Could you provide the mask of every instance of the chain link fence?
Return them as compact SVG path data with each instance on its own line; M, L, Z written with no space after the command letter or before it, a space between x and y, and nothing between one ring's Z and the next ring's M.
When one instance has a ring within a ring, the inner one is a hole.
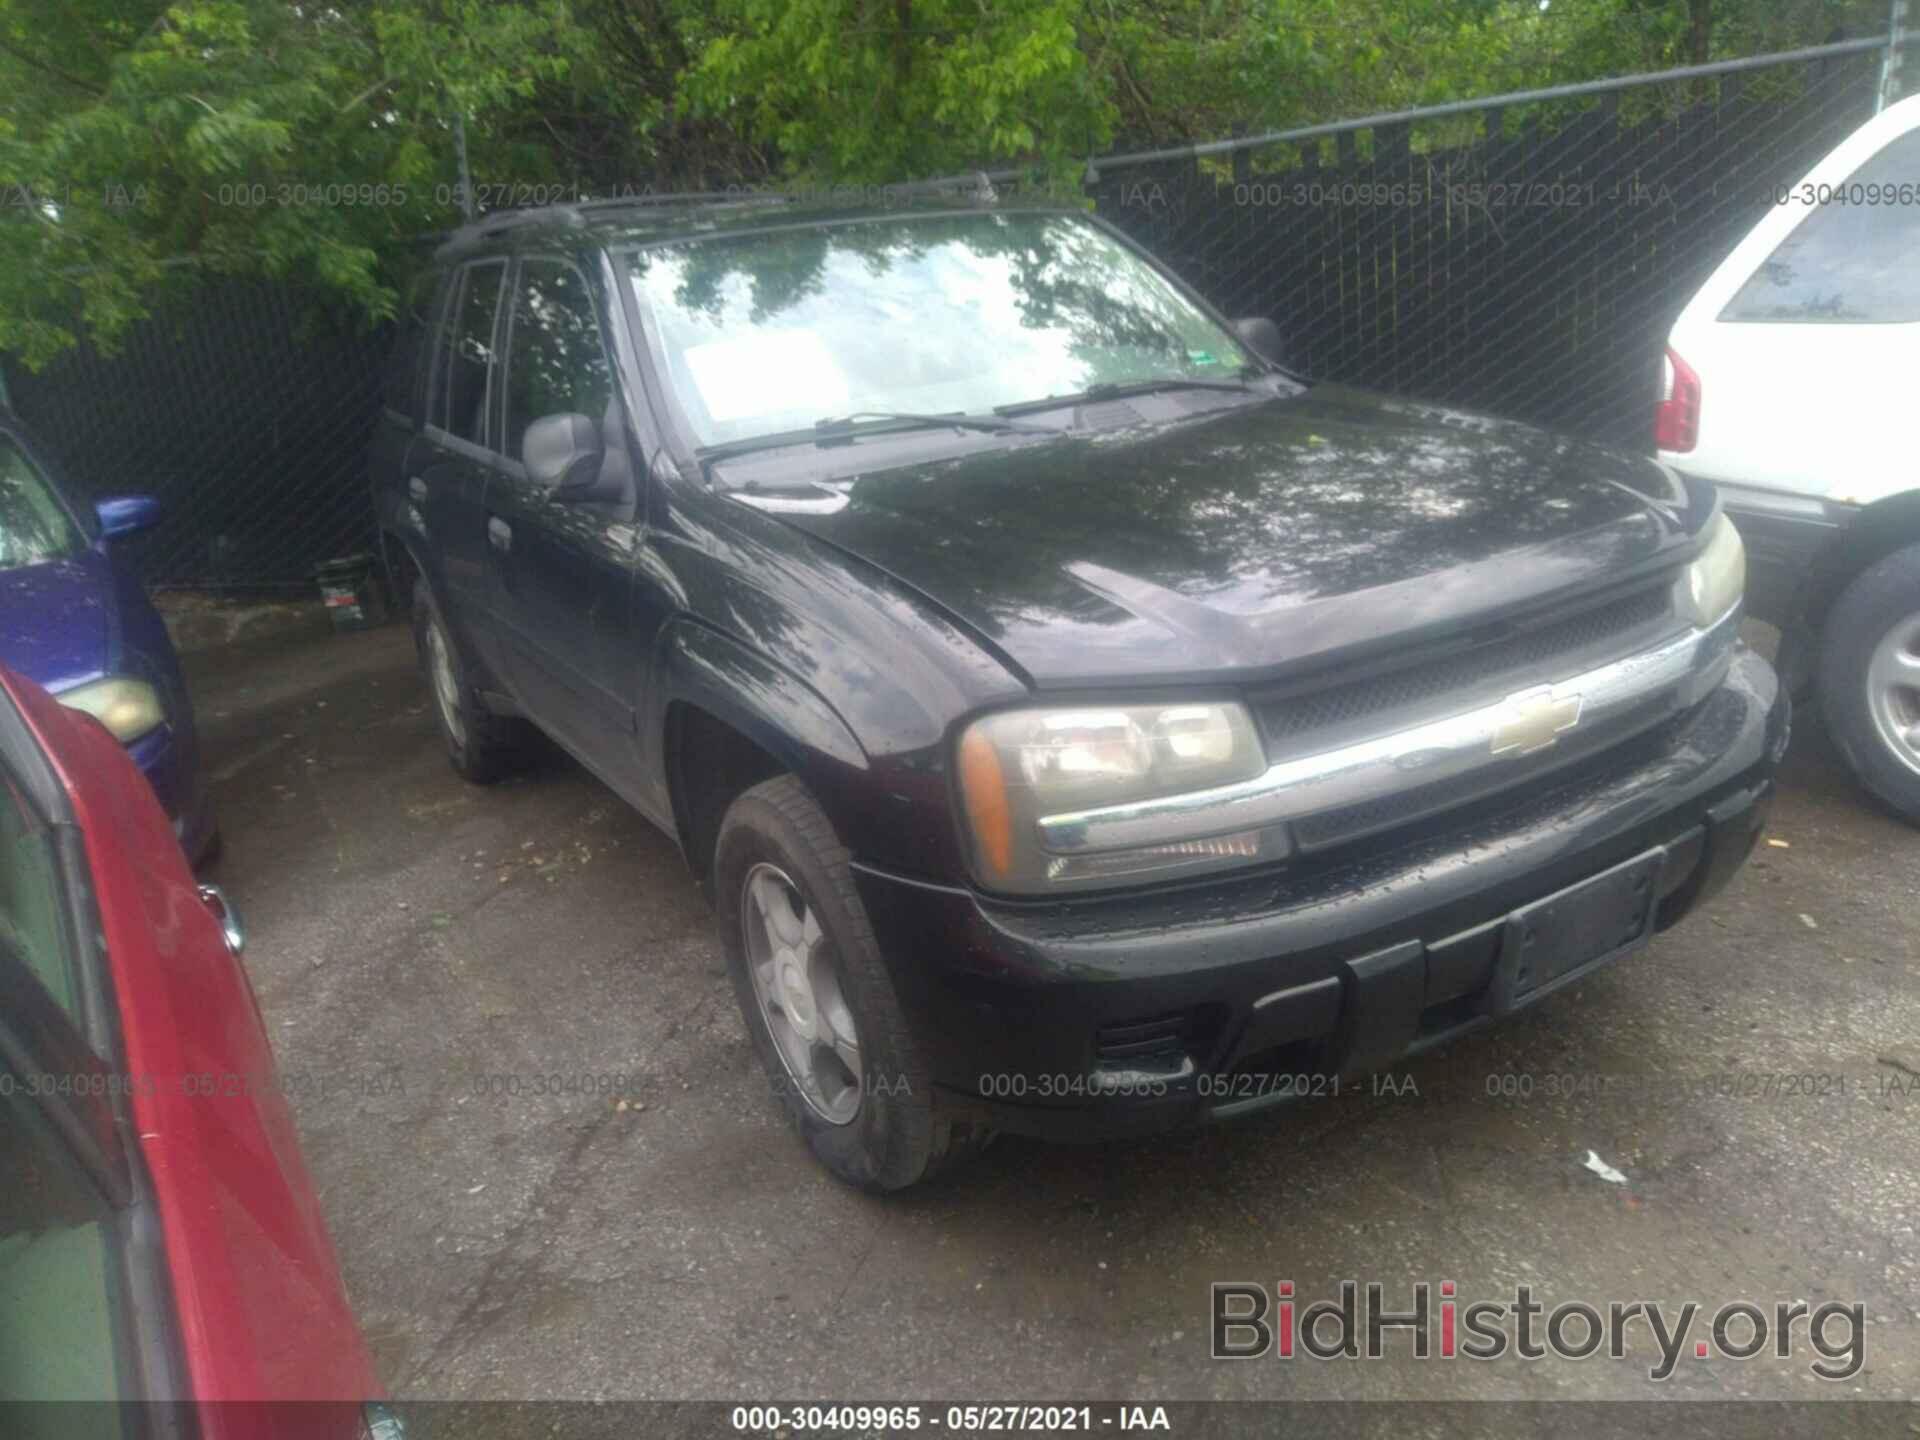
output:
M1887 50L1870 40L1670 77L1629 78L1092 163L1084 187L1098 212L1154 250L1227 314L1270 316L1285 337L1287 364L1307 376L1430 398L1647 449L1665 332L1693 291L1781 192L1873 113ZM165 501L166 518L135 556L149 584L228 592L308 589L316 563L371 546L365 457L389 335L303 304L294 290L260 283L213 282L183 308L138 327L117 359L78 349L38 375L9 370L11 403L84 494L147 490Z
M1295 139L1240 142L1202 157L1099 162L1089 177L1097 211L1162 257L1228 315L1272 317L1286 342L1285 363L1307 376L1454 403L1642 449L1648 448L1666 332L1694 291L1785 189L1872 114L1883 53L1865 50L1726 74L1640 84L1593 95L1440 110L1392 121L1329 126Z
M390 335L280 285L218 279L128 333L120 354L109 358L83 345L37 374L9 366L6 386L11 405L81 499L128 492L152 493L162 501L162 520L154 530L124 543L149 586L250 594L312 589L312 568L326 559L371 548L372 520L365 459Z

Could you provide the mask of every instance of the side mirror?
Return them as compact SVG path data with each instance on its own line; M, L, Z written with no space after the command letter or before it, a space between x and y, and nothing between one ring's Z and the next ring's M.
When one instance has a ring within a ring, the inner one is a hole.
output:
M112 539L123 537L152 528L160 519L162 508L158 500L149 495L126 495L105 498L97 502L95 507L103 538Z
M1234 320L1234 328L1240 338L1258 355L1275 364L1281 363L1283 354L1283 343L1280 331L1273 321L1265 317L1249 317Z
M599 425L591 417L576 413L547 415L528 424L522 442L522 461L531 482L559 497L592 489L606 452Z

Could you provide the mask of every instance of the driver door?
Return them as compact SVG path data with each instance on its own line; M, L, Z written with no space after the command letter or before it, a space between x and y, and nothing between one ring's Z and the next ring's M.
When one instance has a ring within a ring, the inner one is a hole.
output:
M631 595L641 538L640 470L611 363L599 299L589 275L569 256L529 256L515 264L505 357L503 465L488 484L485 507L493 601L510 689L530 717L617 790L630 798L639 793L640 774L635 739L641 661L633 636ZM582 414L598 423L605 452L591 495L562 499L529 478L522 449L528 425L544 416Z

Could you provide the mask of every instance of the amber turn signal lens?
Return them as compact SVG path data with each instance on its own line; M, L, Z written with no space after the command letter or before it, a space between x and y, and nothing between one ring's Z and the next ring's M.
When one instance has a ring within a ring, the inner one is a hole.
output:
M1013 861L1012 823L1004 776L998 755L991 741L977 729L965 734L958 752L963 799L981 860L994 877L1002 880L1011 873Z

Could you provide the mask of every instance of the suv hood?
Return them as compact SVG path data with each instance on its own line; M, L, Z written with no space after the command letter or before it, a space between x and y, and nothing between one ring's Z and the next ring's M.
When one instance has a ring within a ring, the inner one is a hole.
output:
M103 559L90 550L74 558L0 571L0 662L54 692L102 673L106 666L115 626L112 578Z
M979 451L961 457L859 475L834 485L847 502L829 513L781 513L785 521L888 572L968 624L1036 687L1245 677L1382 647L1674 563L1693 544L1686 491L1656 462L1518 424L1330 385L1300 395L1149 430L1138 428Z

